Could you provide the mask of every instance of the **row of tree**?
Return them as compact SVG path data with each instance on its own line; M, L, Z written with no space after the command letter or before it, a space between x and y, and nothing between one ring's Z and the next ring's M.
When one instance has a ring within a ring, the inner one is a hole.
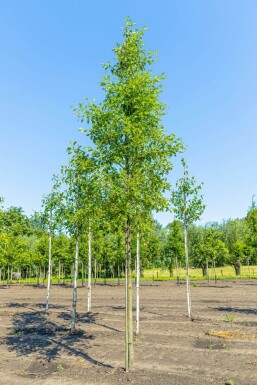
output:
M257 265L257 209L254 204L249 210L245 218L224 220L220 223L210 222L203 226L190 225L188 229L189 251L189 263L191 267L202 267L203 275L207 275L208 266L214 265L218 266L231 265L235 267L235 274L240 275L240 265ZM30 217L26 216L21 208L13 207L7 209L0 209L0 259L1 279L11 280L12 272L20 272L23 279L34 277L41 279L47 279L49 251L49 232L42 213L35 213ZM177 267L185 267L183 227L181 221L175 220L165 227L149 216L144 228L141 228L141 257L140 272L143 277L144 270L153 268L168 269L171 277L177 274ZM97 228L92 239L92 266L94 278L124 278L125 261L124 252L124 240L122 224L119 229L114 222L104 221ZM72 276L74 259L75 239L61 228L54 231L52 238L52 272L60 283ZM81 238L80 253L80 262L78 273L80 279L87 279L88 251L87 245L88 235L86 231ZM136 235L132 242L132 269L135 269L136 247Z

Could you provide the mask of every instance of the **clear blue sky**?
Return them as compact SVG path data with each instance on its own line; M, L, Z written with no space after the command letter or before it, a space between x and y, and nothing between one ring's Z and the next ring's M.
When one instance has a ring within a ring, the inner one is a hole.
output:
M204 183L203 193L207 207L203 218L203 222L244 216L253 196L257 190L257 0L161 0L157 1L137 0L120 1L116 0L87 1L83 0L1 0L0 5L0 129L1 133L0 170L0 196L5 196L6 206L22 206L27 214L40 209L42 194L50 192L52 173L58 173L61 164L66 162L66 150L69 140L78 140L81 144L86 143L86 136L77 131L80 126L70 107L82 101L84 97L100 99L101 95L98 83L102 72L101 64L113 58L112 49L116 42L121 41L121 26L129 15L139 26L147 25L149 29L145 36L146 47L158 50L159 57L155 72L165 72L167 76L162 100L168 104L169 110L165 120L166 129L183 138L188 147L185 155L191 174ZM157 215L164 225L172 219L171 214ZM179 169L170 175L174 184L179 174Z

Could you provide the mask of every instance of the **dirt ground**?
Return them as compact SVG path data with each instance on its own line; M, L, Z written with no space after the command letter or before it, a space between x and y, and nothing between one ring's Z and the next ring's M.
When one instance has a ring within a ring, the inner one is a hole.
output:
M186 316L186 297L185 284L177 286L175 282L143 282L141 289L141 335L135 339L135 369L127 375L124 371L124 287L116 284L98 285L93 289L93 312L89 316L86 312L87 290L81 286L78 290L78 311L77 334L69 335L72 288L52 286L49 311L45 313L44 306L46 287L13 286L9 288L0 286L0 384L39 385L82 385L86 384L111 385L129 383L133 384L176 385L225 385L227 381L233 380L235 385L257 385L257 280L219 281L217 285L199 282L197 287L192 287L192 305L194 320L190 322ZM210 330L221 331L240 331L245 335L230 340L226 340L208 335ZM232 327L226 320L227 315L235 316Z

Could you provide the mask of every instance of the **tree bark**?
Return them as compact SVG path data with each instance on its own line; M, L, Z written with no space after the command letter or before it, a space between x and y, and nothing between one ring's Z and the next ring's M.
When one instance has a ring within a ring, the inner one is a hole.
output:
M235 268L235 272L236 276L240 276L241 274L241 266L239 265L235 265L234 268Z
M207 276L207 270L206 266L202 266L202 271L203 277Z
M95 258L95 262L94 267L95 265L94 270L94 286L96 286L97 276L97 267L96 256Z
M60 286L61 276L61 262L59 257L58 268L58 286Z
M120 286L120 267L119 258L118 260L118 270L117 268L118 272L117 270L118 278L118 286Z
M82 287L84 287L84 263L82 259L81 264L81 273L82 283Z
M79 244L78 235L76 238L76 248L74 264L74 271L73 288L73 292L72 311L71 330L71 332L74 332L75 328L76 318L76 314L77 296L77 280L78 266L79 248Z
M180 281L179 271L177 257L176 255L175 260L176 269L177 277L177 285L179 285Z
M125 239L126 273L126 283L125 287L126 297L126 339L125 343L126 347L125 352L126 352L125 361L125 368L126 372L130 371L133 367L134 360L133 341L133 333L132 310L132 282L131 259L131 224L129 216L126 221L125 232Z
M47 288L46 305L46 310L48 310L49 304L50 290L51 282L51 278L52 260L52 236L50 231L49 233L49 247L48 264L48 269L47 284Z
M91 308L92 294L91 286L92 262L92 257L91 244L92 238L91 229L89 225L88 240L88 312L91 312Z
M191 302L190 287L189 268L188 248L187 233L187 228L185 225L184 230L184 240L185 254L186 272L186 287L187 299L188 317L191 321Z
M136 240L137 241L136 244L136 334L138 335L140 331L140 238L139 229L137 229Z

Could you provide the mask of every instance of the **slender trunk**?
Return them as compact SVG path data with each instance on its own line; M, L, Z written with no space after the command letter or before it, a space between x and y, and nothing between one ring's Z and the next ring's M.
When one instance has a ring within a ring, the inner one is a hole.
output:
M49 236L49 250L48 267L48 271L47 284L47 288L46 305L46 310L48 310L49 304L50 290L51 282L51 278L52 260L52 236L50 231Z
M250 269L249 264L249 258L247 262L248 266L249 279L251 279Z
M152 258L152 281L154 281L154 261Z
M84 263L82 259L81 264L81 271L82 283L82 287L84 287Z
M177 275L177 283L179 286L180 281L179 272L178 266L177 255L175 258L176 271Z
M37 286L39 286L40 275L41 269L42 268L38 267L37 278Z
M202 273L203 277L207 276L207 273L206 266L202 266Z
M139 334L140 328L140 238L139 229L137 229L136 240L137 240L136 245L136 334Z
M213 263L214 270L214 274L215 284L217 284L217 280L216 269L216 264L215 259Z
M119 258L118 261L118 286L120 286L120 269Z
M95 256L94 267L94 286L96 286L97 274L97 265L96 258Z
M58 271L58 286L60 286L61 276L61 262L59 257Z
M184 230L184 240L185 254L186 272L186 285L187 301L188 313L188 317L191 321L191 302L190 287L189 268L188 248L187 235L187 228L185 225Z
M127 218L126 222L125 239L126 266L126 347L125 368L126 372L130 371L133 367L134 360L133 341L133 333L132 310L132 282L131 259L131 225L130 218Z
M10 280L10 284L12 284L13 268L12 264L11 267L11 271Z
M104 259L105 257L105 270L104 283L106 286L107 272L107 258L105 255Z
M70 278L71 286L73 284L72 277L74 275L74 271L73 266L71 266L70 271Z
M91 286L92 262L92 253L91 246L92 238L91 229L89 225L88 240L88 312L92 312L91 311L92 293Z
M74 268L73 287L73 291L72 310L71 331L72 332L74 332L75 328L76 318L76 314L77 296L77 282L78 264L79 250L79 246L78 235L76 238L76 248L74 264Z

